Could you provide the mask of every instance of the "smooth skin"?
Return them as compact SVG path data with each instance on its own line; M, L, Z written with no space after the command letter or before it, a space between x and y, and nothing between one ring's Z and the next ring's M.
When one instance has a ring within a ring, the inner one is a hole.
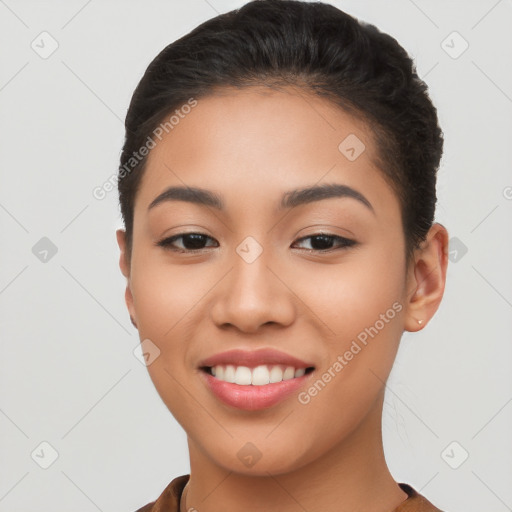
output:
M147 370L162 400L187 433L191 472L183 511L193 507L201 512L278 511L339 512L360 511L390 512L407 498L390 474L384 456L381 427L385 383L393 364L403 331L417 331L425 327L438 308L444 292L447 264L448 232L436 222L406 269L405 244L398 199L376 165L377 150L368 127L325 99L289 86L278 91L265 88L223 89L202 99L151 151L136 199L131 260L127 255L124 229L117 230L121 271L127 279L126 304L142 341L148 338L162 351ZM396 301L403 307L333 379L305 405L294 396L270 408L247 412L223 404L204 386L197 367L202 359L233 348L249 350L272 347L313 363L318 379L349 347L358 334L374 324ZM371 203L373 210L350 197L331 197L281 211L277 209L285 190L335 182L354 188ZM224 210L184 201L165 201L148 210L150 203L169 186L198 186L213 191L224 201ZM248 235L254 238L264 250L256 260L248 264L235 250ZM367 148L352 162L337 147L350 134L355 134ZM182 233L205 233L198 251L188 237L175 239L174 248L189 249L187 254L157 245L161 240ZM262 455L251 468L236 455L250 441ZM343 247L335 237L319 244L318 233L348 238L358 243Z

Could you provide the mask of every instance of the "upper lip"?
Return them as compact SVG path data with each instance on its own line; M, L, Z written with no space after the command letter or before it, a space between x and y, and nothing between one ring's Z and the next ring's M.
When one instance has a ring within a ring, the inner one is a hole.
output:
M244 366L252 368L262 365L267 365L271 364L278 365L290 366L296 369L314 367L312 363L306 362L283 352L269 348L252 351L248 351L239 349L235 349L213 355L202 361L199 366L202 367L212 367L218 365L223 365Z

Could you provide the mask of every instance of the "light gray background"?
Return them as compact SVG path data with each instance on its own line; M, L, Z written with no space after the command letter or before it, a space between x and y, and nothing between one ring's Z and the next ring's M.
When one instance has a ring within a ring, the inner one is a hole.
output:
M148 1L87 1L45 2L0 0L0 163L0 224L1 228L0 287L1 356L0 361L0 510L12 512L45 511L131 511L156 498L172 478L189 472L186 436L157 395L146 369L132 353L139 341L124 305L124 280L119 270L115 230L121 223L115 189L100 201L91 192L116 172L123 138L123 121L132 92L149 63L161 49L208 18L243 5L243 1L226 0ZM431 323L418 334L405 334L388 386L383 422L386 454L395 479L411 483L437 505L452 512L512 511L512 374L511 370L512 246L512 138L512 1L341 0L331 3L393 35L416 60L419 75L427 81L445 136L445 151L439 175L437 217L460 242L453 242L444 301ZM42 237L48 237L59 251L43 263L31 250ZM51 42L40 33L46 31L59 43L56 52L44 59L32 49L31 42L48 52ZM455 59L464 42L451 32L458 31L470 47ZM59 454L46 470L39 465L51 462L52 448ZM459 465L467 450L470 457L455 470L447 464Z

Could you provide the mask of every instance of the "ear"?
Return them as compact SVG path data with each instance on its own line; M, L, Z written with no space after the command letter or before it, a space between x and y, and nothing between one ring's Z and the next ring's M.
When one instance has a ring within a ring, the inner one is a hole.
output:
M449 237L446 228L438 223L434 223L430 229L425 240L414 254L414 261L408 270L405 322L404 327L406 331L415 332L421 330L433 316L438 309L444 293L448 260L448 249Z
M127 285L125 291L125 300L132 324L137 328L135 311L133 303L133 297L131 289L130 270L130 262L127 251L126 234L125 230L119 228L116 232L117 242L120 249L120 253L119 266L123 275L127 278Z

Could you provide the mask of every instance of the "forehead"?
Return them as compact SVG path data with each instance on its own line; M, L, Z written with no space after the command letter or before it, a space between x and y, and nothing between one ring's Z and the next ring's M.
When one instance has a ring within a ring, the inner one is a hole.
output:
M198 98L196 106L175 112L173 123L169 123L149 155L144 176L140 185L136 207L146 209L157 194L170 185L197 186L217 191L223 196L236 193L236 197L242 196L251 201L276 197L278 191L325 182L338 182L366 192L377 203L397 201L376 164L378 156L371 129L330 101L297 88L288 87L278 90L261 87L249 87L244 89L222 88L203 98Z

